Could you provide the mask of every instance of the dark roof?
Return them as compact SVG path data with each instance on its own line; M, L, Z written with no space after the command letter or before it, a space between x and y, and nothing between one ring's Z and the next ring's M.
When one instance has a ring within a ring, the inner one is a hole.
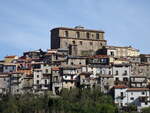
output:
M140 56L149 57L150 57L150 54L140 54Z
M53 29L50 31L55 30L59 30L60 29L65 30L69 30L78 31L82 31L93 32L97 32L104 33L104 31L103 30L99 30L87 29L82 29L74 28L62 27L58 27Z
M87 72L83 72L78 75L82 76L81 75L89 76L93 73Z

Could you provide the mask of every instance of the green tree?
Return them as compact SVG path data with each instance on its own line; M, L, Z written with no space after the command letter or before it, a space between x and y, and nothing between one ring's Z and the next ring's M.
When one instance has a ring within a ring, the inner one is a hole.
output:
M150 113L150 107L146 107L148 108L143 108L141 112L142 113Z

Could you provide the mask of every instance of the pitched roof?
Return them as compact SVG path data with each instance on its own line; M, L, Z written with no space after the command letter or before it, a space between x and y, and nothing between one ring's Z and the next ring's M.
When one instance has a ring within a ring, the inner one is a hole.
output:
M127 88L127 86L125 85L117 85L113 87L116 89Z
M109 58L109 56L105 55L97 55L93 56L88 57L90 58Z
M127 91L146 91L150 90L149 88L128 88Z
M4 58L15 58L17 56L7 56Z
M82 76L86 75L84 76L89 76L93 73L87 72L83 72L78 75Z
M55 71L59 71L61 69L58 67L53 67L52 70Z

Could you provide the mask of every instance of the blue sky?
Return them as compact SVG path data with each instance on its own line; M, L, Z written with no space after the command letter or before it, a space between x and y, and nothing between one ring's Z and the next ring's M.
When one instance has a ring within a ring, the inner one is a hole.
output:
M90 29L97 29L105 31L105 37L109 45L126 46L132 45L134 47L140 49L141 53L150 53L150 0L0 0L0 59L7 55L22 55L23 51L35 50L40 48L45 50L50 48L50 34L49 30L55 27L65 26L66 27L73 27L79 25L83 26Z

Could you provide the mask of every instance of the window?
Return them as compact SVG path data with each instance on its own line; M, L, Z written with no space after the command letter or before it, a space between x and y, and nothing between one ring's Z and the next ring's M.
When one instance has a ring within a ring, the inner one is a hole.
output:
M101 60L102 63L106 63L107 60L104 58L102 59Z
M45 72L48 73L48 69L46 69Z
M37 80L36 83L39 84L39 80Z
M100 74L102 74L102 70L101 69Z
M47 85L47 80L45 80L45 85Z
M99 34L97 32L96 37L96 39L99 39Z
M117 76L116 81L119 81L119 78Z
M71 66L72 65L75 63L71 62Z
M65 37L68 37L69 35L68 31L65 31Z
M123 81L128 81L128 78L123 78Z
M82 45L82 41L80 41L80 45Z
M116 71L116 75L118 75L118 71Z
M7 65L6 67L5 65L5 69L8 69Z
M75 41L72 41L73 44L75 44Z
M135 78L132 78L132 81L135 81Z
M120 96L121 94L121 99L123 99L123 92L121 92L121 93Z
M111 75L111 71L109 71L109 75Z
M38 70L36 70L36 72L41 72Z
M93 42L90 42L90 45L93 45Z
M12 69L15 70L15 66L13 66Z
M112 52L110 52L111 56L114 56L114 52L110 51Z
M37 78L39 78L39 75L37 75Z
M146 92L142 92L142 95L146 94L144 93Z
M124 74L125 75L127 75L127 71L125 69Z
M121 96L123 96L123 92L121 92Z
M65 41L65 45L68 46L68 43L66 42Z
M145 102L145 105L148 105L148 102Z
M80 32L76 32L76 38L80 38Z
M94 37L94 34L90 35L93 37Z
M100 43L100 46L103 46L103 43Z
M90 34L88 33L86 33L87 38L89 39L90 38Z
M134 97L131 97L130 100L134 100Z

